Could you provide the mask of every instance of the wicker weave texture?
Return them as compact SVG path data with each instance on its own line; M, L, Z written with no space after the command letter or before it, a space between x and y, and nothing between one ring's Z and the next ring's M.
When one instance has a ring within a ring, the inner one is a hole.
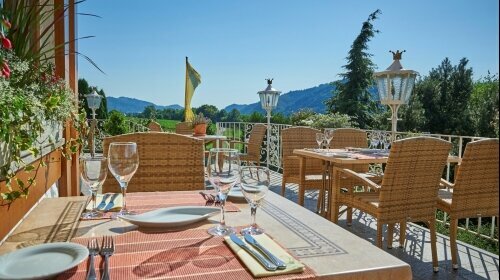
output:
M139 167L129 184L127 191L132 192L193 190L204 189L204 164L203 159L204 155L203 140L187 136L169 133L153 132L148 133L139 133L127 134L104 138L104 154L107 155L109 144L115 142L136 142L138 147L139 159ZM109 171L106 181L103 186L103 192L118 192L120 189L116 180Z
M193 135L193 131L192 124L191 122L181 122L176 124L175 133L179 134L188 135Z
M267 130L267 126L262 124L254 125L250 134L249 139L247 145L247 153L240 156L241 161L251 161L256 163L260 163L261 151L263 141Z
M348 128L338 128L340 129L335 129L333 133L333 137L329 146L334 149L342 149L347 147L366 148L368 147L368 140L366 131L358 129Z
M291 128L283 129L281 133L283 164L283 177L294 175L299 175L299 160L296 158L289 158L295 154L293 154L293 150L307 148L317 148L316 133L320 133L321 131L312 128L304 127L293 127ZM313 174L322 174L322 164L321 160L309 159L307 161L306 175Z
M154 121L151 121L148 125L149 131L152 132L162 132L162 129L160 124Z
M499 216L499 139L486 139L473 142L467 144L454 184L451 207L450 216L456 218L463 218L483 216Z
M451 143L440 139L425 137L415 137L393 142L382 182L379 196L380 202L378 209L379 222L416 221L429 221L434 217L437 204L436 198L438 193L438 186L446 163L451 146Z

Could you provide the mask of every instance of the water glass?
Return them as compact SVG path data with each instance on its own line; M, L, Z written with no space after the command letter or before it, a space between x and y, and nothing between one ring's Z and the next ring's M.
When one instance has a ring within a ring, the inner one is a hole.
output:
M249 204L251 209L251 213L252 221L250 226L242 230L240 234L245 234L256 235L261 234L265 231L263 229L257 226L256 219L256 215L257 209L260 205L263 200L269 189L270 181L270 173L268 168L259 166L246 166L241 168L241 190L244 196Z
M110 144L108 154L108 163L109 169L113 175L120 185L123 199L122 209L120 211L116 216L130 215L135 214L134 212L127 210L126 203L126 193L128 184L137 170L139 165L139 157L137 148L137 144L133 142L115 142Z
M324 136L327 144L327 148L330 149L330 143L333 138L334 130L332 129L325 129L324 132Z
M318 149L321 149L322 148L322 144L325 139L325 135L322 133L316 133L316 141L318 144Z
M80 165L80 175L83 182L89 187L91 194L92 210L87 212L82 213L82 219L90 219L100 217L103 215L101 212L97 211L96 204L96 196L99 189L105 181L107 174L107 157L81 157L79 161Z
M235 232L234 229L226 225L225 220L225 204L228 194L232 188L234 186L240 182L240 164L239 153L236 149L220 148L214 148L210 150L207 165L207 176L210 183L214 188L217 191L221 209L221 216L219 225L211 228L207 231L212 235L217 236L225 236Z

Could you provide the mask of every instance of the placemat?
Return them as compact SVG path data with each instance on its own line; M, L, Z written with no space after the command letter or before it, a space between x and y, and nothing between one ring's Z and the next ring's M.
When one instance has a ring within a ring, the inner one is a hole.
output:
M153 233L146 233L135 231L114 237L115 247L115 253L110 259L110 271L111 279L192 279L208 280L233 279L254 279L250 273L239 260L229 247L223 242L223 238L209 235L205 229L193 229L177 232ZM59 275L57 279L85 279L88 265L88 259L76 267ZM315 275L313 270L308 267L301 273L259 278L262 279L314 279ZM99 280L104 259L98 255L95 259L95 267ZM74 238L72 242L86 245L90 238Z
M138 213L142 213L161 208L181 206L205 206L206 202L203 197L199 193L199 191L188 192L182 191L172 191L168 192L145 192L127 193L126 198L127 208ZM236 205L229 201L226 201L225 206L225 212L239 212L240 210ZM95 218L93 219L110 219L113 213L114 212L107 212L103 217ZM212 204L207 206L216 206Z

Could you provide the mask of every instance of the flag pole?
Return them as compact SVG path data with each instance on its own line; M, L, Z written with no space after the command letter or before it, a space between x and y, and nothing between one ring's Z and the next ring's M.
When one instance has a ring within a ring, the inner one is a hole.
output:
M188 58L186 55L185 59L186 63L186 68L185 85L185 96L184 117L184 121L187 121L187 111L188 107L187 100L188 80Z

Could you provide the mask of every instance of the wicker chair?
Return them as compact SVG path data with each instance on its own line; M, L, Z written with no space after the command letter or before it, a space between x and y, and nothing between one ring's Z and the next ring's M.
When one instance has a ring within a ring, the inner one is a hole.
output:
M127 191L132 192L165 191L192 190L204 190L203 141L192 137L170 133L154 132L146 132L140 133L127 134L104 138L103 144L104 148L104 155L107 155L109 144L113 142L136 142L138 146L139 160L139 167L129 184ZM111 173L109 173L103 187L103 192L118 192L120 188L116 180Z
M401 223L400 246L404 245L406 226L406 222L419 221L428 223L430 230L433 266L435 272L438 268L436 242L436 235L435 214L437 205L438 185L451 147L451 143L440 139L427 137L416 137L395 141L392 146L381 185L376 184L370 180L349 169L335 168L334 178L336 195L331 196L337 199L332 204L332 208L334 222L338 221L338 201L343 194L339 190L339 173L356 179L365 185L380 191L376 192L368 192L354 193L352 199L346 199L341 203L345 203L350 207L358 209L373 216L377 219L377 236L376 245L382 248L382 232L383 224L388 224L388 233L387 244L388 248L392 247L394 223Z
M458 269L457 248L457 237L458 219L499 216L499 139L486 139L473 142L467 144L462 161L457 171L454 184L452 184L442 179L442 183L450 189L439 189L438 208L450 214L450 245L452 260L452 265L454 269Z
M316 135L320 131L316 129L305 127L293 127L291 128L283 129L281 132L283 172L281 194L284 196L287 183L292 183L299 184L298 203L303 206L304 202L305 190L316 189L320 189L320 197L322 197L324 192L322 182L323 164L321 160L313 159L306 159L306 170L304 170L305 177L301 178L300 173L300 157L293 154L293 149L313 148L317 148Z
M193 131L192 124L191 122L181 122L176 124L175 133L178 134L189 135L193 135Z
M152 132L161 132L163 131L160 124L152 120L151 120L149 124L148 125L149 131Z
M246 161L247 165L251 162L257 165L260 165L261 150L264 137L266 133L266 125L261 124L257 124L252 127L248 141L249 142L235 141L236 140L230 141L230 146L234 149L236 144L242 144L247 146L247 152L240 155L240 161Z

